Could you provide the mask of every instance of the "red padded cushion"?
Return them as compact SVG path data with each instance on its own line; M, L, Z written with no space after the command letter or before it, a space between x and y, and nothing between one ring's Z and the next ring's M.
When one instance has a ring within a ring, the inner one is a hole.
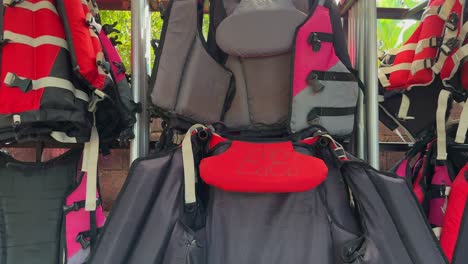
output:
M441 235L441 241L440 239L441 246L449 261L452 260L461 227L464 211L468 209L465 205L466 205L468 197L468 182L465 176L465 173L468 173L468 164L466 164L457 177L453 183L448 202Z
M231 145L223 153L202 159L199 168L201 178L208 184L226 191L237 192L262 193L277 193L300 192L307 191L319 185L325 180L328 173L328 169L323 161L315 157L296 152L291 142L259 143L236 141L232 141Z

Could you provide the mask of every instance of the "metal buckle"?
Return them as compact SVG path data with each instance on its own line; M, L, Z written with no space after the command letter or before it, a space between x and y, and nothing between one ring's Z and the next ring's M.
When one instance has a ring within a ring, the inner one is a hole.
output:
M75 241L80 243L80 244L83 250L84 249L85 249L89 247L91 243L91 241L87 240L86 239L84 234L80 234L76 237Z
M427 69L432 68L432 67L434 64L434 60L430 58L426 58L428 59L424 59L424 67Z

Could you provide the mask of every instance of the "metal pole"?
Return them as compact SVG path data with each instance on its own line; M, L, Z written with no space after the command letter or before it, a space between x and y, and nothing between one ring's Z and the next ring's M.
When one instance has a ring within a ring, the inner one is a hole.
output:
M133 97L136 102L140 102L143 110L142 113L137 115L137 122L134 129L135 138L132 142L130 150L130 161L132 162L136 159L147 155L149 150L149 118L147 104L147 63L146 58L147 52L146 47L149 42L147 38L147 19L149 19L149 8L148 1L139 0L131 1L131 9L132 23L131 28L132 32L131 36L132 44L132 83Z
M367 122L367 139L368 161L371 166L379 170L380 159L379 146L379 116L378 93L378 83L377 72L378 68L377 27L377 12L376 1L371 0L369 1L360 1L364 6L365 15L359 17L365 21L364 25L366 38L365 59L364 63L365 81L367 88L365 99Z
M354 39L355 55L356 69L358 70L360 79L363 80L365 79L365 65L366 49L365 45L366 39L365 22L363 18L367 15L364 9L364 1L358 1L352 9L351 8L350 16L353 23L349 24L354 24L355 32L353 36L350 36ZM367 159L366 136L366 119L365 112L364 95L362 91L360 91L359 99L358 103L357 122L357 147L356 145L357 153L357 157L364 160Z

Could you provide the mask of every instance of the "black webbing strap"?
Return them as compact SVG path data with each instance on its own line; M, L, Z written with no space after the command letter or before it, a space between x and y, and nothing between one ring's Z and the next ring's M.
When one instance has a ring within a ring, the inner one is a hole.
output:
M331 107L316 107L311 110L308 115L307 120L310 122L316 120L322 116L345 116L354 115L356 112L356 107L335 107L337 108Z
M75 202L69 206L65 205L63 207L64 213L67 214L70 212L75 211L79 211L79 210L84 208L85 206L85 200L81 200L83 201L79 201ZM102 203L100 198L97 198L96 201L97 206L101 205L101 203Z
M331 72L317 71L314 71L310 72L307 78L307 81L321 80L326 81L356 81L356 78L354 74L349 72Z
M317 32L312 32L309 36L307 40L308 44L311 45L314 51L318 51L322 48L321 47L322 42L334 42L334 38L333 34L329 33Z
M93 229L93 225L91 225L91 229L87 231L80 232L77 236L75 240L77 242L81 244L82 249L86 249L89 247L96 241L97 235L98 234L101 232L102 228L96 228L96 224L94 224L94 232ZM93 211L94 213L96 212L94 211ZM93 237L94 235L94 239Z

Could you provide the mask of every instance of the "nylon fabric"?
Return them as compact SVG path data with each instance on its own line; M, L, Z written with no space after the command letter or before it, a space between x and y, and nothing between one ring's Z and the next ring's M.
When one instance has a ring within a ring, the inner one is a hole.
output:
M62 219L62 207L64 199L73 186L74 179L76 175L81 152L81 150L69 152L55 159L42 163L28 163L15 160L10 156L0 153L0 202L1 206L0 213L2 221L0 221L0 260L2 264L32 263L30 264L60 263L60 246ZM31 219L35 221L31 224Z

